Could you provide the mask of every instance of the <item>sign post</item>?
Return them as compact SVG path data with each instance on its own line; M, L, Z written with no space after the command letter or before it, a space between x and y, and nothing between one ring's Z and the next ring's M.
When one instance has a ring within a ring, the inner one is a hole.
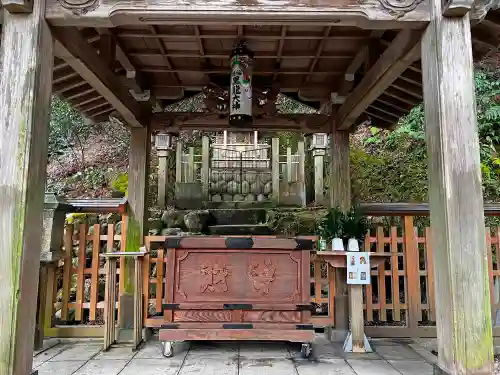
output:
M370 258L369 252L347 252L346 256L347 274L347 283L349 287L350 311L350 329L343 346L344 352L373 352L364 332L363 299L362 289L363 285L370 284L371 280L370 269L371 271Z

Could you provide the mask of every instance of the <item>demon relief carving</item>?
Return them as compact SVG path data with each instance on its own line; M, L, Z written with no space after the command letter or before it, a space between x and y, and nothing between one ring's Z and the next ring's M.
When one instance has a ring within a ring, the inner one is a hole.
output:
M276 269L272 264L271 260L265 260L263 265L256 263L249 265L248 275L251 280L253 284L254 289L261 292L265 295L269 294L269 290L272 282L276 279L275 275Z

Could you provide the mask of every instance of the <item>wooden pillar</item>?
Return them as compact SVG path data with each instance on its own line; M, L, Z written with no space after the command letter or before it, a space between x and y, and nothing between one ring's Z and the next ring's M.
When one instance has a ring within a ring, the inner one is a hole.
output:
M126 233L126 241L125 252L138 252L147 232L148 209L147 205L149 174L149 163L151 147L151 137L148 128L131 128L131 142L129 158L128 191L128 209ZM120 315L119 319L121 328L132 328L133 324L133 303L134 283L134 260L129 257L124 261L125 269L123 273L124 281L124 294L120 296Z
M434 263L439 368L435 368L435 373L450 374L491 374L493 370L493 351L491 307L486 247L480 164L474 89L472 52L469 14L452 18L442 17L441 0L429 0L431 22L425 32L422 42L422 58L426 132L429 172L429 199L431 214L432 240Z
M169 172L168 171L168 159L170 151L166 150L158 150L158 189L157 204L161 207L165 207L167 203L167 189Z
M33 344L39 275L40 252L42 232L42 217L44 205L44 190L46 173L48 129L51 89L53 42L48 26L44 20L45 0L15 2L1 1L4 9L1 41L0 64L0 176L0 276L1 283L0 314L0 375L25 375L31 373ZM30 13L13 13L25 9Z
M210 166L210 140L208 136L203 136L202 141L202 165L201 174L202 184L203 196L206 201L210 200L209 199L209 188L210 180L209 176Z
M334 208L339 207L344 210L349 210L351 203L351 189L349 159L349 133L340 131L332 130L330 142L330 154L331 158L330 165L330 180L329 191L330 207ZM334 313L335 319L335 340L344 340L347 335L349 327L349 313L347 281L346 269L338 267L335 271L335 309Z
M272 150L271 148L272 154L271 164L272 182L272 192L273 200L276 205L279 204L280 196L280 190L279 169L280 165L279 164L279 137L273 137L272 140Z

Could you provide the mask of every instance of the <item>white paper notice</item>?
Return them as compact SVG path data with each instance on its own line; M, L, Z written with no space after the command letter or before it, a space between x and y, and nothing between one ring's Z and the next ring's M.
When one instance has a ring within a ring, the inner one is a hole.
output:
M347 259L347 284L370 284L370 261L368 252L350 252L346 255Z

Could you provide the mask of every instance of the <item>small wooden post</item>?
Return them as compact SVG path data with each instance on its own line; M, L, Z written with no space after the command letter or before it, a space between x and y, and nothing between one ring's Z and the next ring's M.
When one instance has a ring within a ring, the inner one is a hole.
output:
M210 160L210 140L208 136L203 136L202 141L202 167L201 171L202 185L204 199L208 201L209 195L209 187L210 181L209 177L210 165L209 166Z
M429 173L429 197L432 233L431 240L433 249L438 346L438 365L435 369L435 374L493 374L493 345L491 307L487 259L478 136L476 115L470 23L469 15L450 18L442 16L442 0L429 0L430 20L422 41L422 64L426 128L426 137Z
M180 183L183 182L182 179L182 165L183 149L183 145L182 140L178 137L176 144L176 183Z
M272 173L272 192L273 200L275 204L279 204L280 199L280 195L279 166L279 137L272 137L272 158L271 163L272 163L271 167Z
M142 335L143 313L143 265L142 267L143 256L136 256L135 259L135 279L134 302L134 323L133 346L134 350L138 348L142 341ZM147 274L146 277L150 277Z
M330 148L331 156L330 169L330 183L329 187L330 207L339 207L344 210L348 210L351 205L351 190L349 160L349 133L338 131L333 129L331 135ZM347 278L346 269L338 268L335 271L335 284L336 288L335 295L335 340L344 340L347 335L349 327L349 314L348 299Z
M305 174L305 148L304 141L300 141L298 144L298 174L297 178L299 186L301 203L302 207L306 207L306 197Z
M42 231L42 217L44 206L44 192L47 158L47 146L53 58L53 42L49 28L45 20L45 0L35 1L17 1L18 5L26 10L32 9L31 13L23 14L11 13L4 6L10 4L9 9L13 10L12 2L4 2L0 63L0 175L0 250L0 268L2 295L0 303L0 375L25 375L31 373L37 299Z
M108 350L112 344L116 341L115 320L116 298L116 265L118 260L123 257L134 262L134 285L133 308L131 313L133 322L133 350L137 349L142 340L143 314L143 303L144 299L143 292L143 287L144 283L143 276L143 265L142 260L147 253L142 251L134 252L109 252L101 255L105 260L106 277L105 288L105 314L104 337L104 345L103 350Z
M117 265L116 260L111 258L106 260L106 265L105 269L106 274L105 287L105 300L104 315L105 319L104 324L104 343L103 350L108 350L112 344L116 341L115 320L116 294L116 271Z

